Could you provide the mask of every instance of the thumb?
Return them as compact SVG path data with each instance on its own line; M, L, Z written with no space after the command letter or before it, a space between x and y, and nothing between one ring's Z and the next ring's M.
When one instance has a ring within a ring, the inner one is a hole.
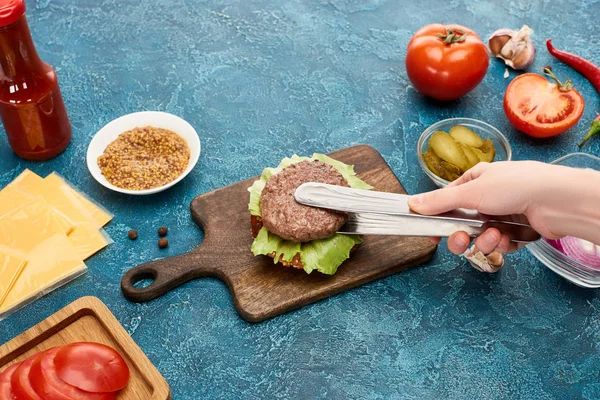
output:
M474 180L480 177L486 169L488 169L490 165L489 163L480 162L473 167L468 170L457 179L451 182L448 187L458 186Z
M471 181L461 185L457 186L448 187L416 195L410 197L408 203L410 208L415 212L426 215L434 215L450 211L459 208L477 209L481 195L474 185L475 181Z

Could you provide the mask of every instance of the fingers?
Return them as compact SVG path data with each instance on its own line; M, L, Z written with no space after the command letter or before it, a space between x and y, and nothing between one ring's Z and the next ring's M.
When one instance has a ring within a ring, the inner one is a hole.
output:
M498 246L502 240L502 236L498 229L494 228L488 229L475 240L475 244L480 251L485 255L487 255L495 251Z
M458 186L449 187L409 197L409 207L415 212L426 215L433 215L442 213L459 208L477 209L482 195L480 190L478 190L472 185L476 182L468 182Z
M505 254L514 252L523 247L526 244L511 242L508 236L500 233L496 228L491 228L487 230L475 240L475 244L482 253L486 255L493 253Z
M470 238L466 232L457 232L451 235L448 239L448 247L451 252L458 255L464 254L468 261L477 269L481 271L490 273L497 272L504 264L503 255L501 254L515 251L525 245L523 244L512 243L507 235L501 234L499 230L495 228L489 228L475 240L474 245L469 251L470 242Z
M510 245L509 245L507 250L502 253L512 253L526 246L526 243L516 243L510 242Z
M451 187L458 186L478 178L488 165L487 163L479 163L467 171L457 179L451 182L447 187Z
M511 243L510 238L506 235L501 235L501 238L499 242L494 251L502 254L510 252L511 247Z
M502 254L511 253L512 253L525 246L527 244L523 243L519 243L511 242L509 237L506 235L502 235L502 238L499 244L496 248L495 251Z
M475 244L478 250L487 255L494 253L498 253L502 254L514 252L524 245L511 242L509 237L500 233L496 228L491 228L487 230L475 240ZM459 255L463 254L470 247L471 239L466 232L457 232L448 237L447 243L449 250L453 253Z
M470 244L471 239L466 232L456 232L449 237L447 242L448 248L452 253L459 255L463 254L468 248Z
M434 244L439 244L442 238L440 237L429 237L429 241Z

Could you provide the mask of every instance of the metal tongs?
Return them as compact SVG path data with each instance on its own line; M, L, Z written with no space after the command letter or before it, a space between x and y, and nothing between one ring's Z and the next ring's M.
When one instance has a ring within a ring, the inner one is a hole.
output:
M472 237L478 236L487 229L493 227L509 237L512 242L523 243L529 243L537 240L541 237L530 225L525 215L492 216L481 214L474 210L458 209L447 213L431 216L421 215L413 212L408 205L409 195L354 189L340 186L310 182L302 184L295 190L295 200L300 204L350 213L348 221L338 232L348 234L373 235L426 236L447 237L458 231L464 231Z

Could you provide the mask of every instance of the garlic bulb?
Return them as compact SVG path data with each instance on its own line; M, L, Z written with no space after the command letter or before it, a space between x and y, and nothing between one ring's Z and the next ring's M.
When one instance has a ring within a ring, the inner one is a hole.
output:
M488 48L493 55L504 60L505 64L516 70L522 70L527 68L532 65L535 57L535 47L530 37L534 31L525 24L519 31L508 29L499 29L492 34L488 41Z
M490 273L494 273L500 270L504 264L504 259L501 253L494 252L486 256L474 245L463 254L463 255L470 263L474 268L482 272Z

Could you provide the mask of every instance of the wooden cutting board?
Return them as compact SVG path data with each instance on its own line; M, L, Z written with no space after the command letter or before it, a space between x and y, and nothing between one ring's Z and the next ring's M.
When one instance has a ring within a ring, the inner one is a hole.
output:
M149 301L192 279L209 276L216 277L224 281L232 293L237 311L247 321L258 322L328 297L357 286L425 262L431 258L436 248L427 238L382 236L364 237L364 242L339 269L335 275L329 276L316 272L308 274L301 270L274 265L272 259L263 256L255 257L250 250L252 240L248 207L249 194L247 190L257 178L255 177L199 196L191 202L192 217L204 230L205 238L199 246L186 254L158 260L132 268L124 275L121 285L125 297L136 302ZM378 152L370 146L359 145L334 152L328 155L342 162L353 165L359 177L373 186L374 190L398 193L406 193L393 172ZM153 283L143 288L136 288L133 284L144 279L152 279Z
M0 347L0 372L13 363L22 361L34 354L54 347L76 342L94 342L106 344L119 352L128 364L130 371L130 377L127 387L118 393L117 400L171 400L170 388L164 378L121 325L107 307L97 297L82 297L21 334Z

